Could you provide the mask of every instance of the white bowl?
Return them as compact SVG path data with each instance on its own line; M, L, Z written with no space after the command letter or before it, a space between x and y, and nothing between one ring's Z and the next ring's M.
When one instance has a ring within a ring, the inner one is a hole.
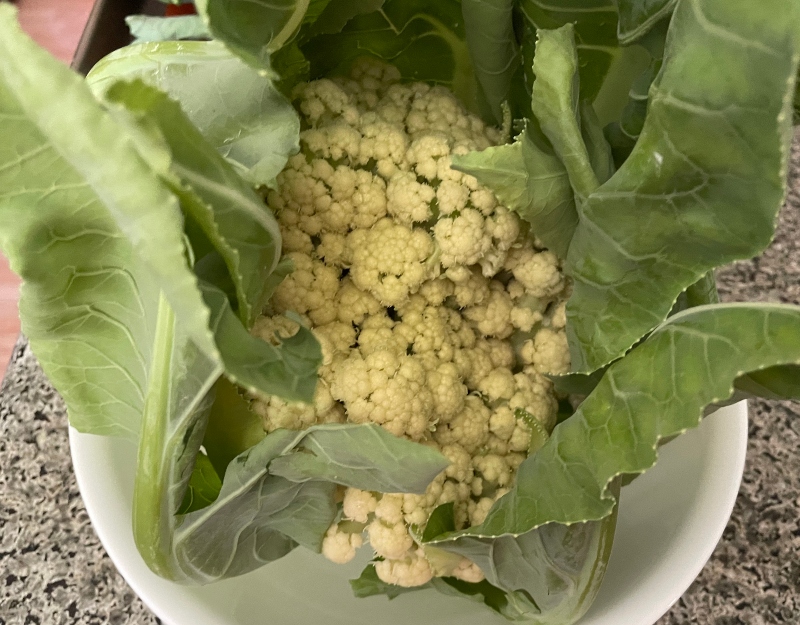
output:
M441 625L485 625L508 622L472 602L445 597L431 590L403 595L389 603L385 597L353 599L347 580L358 576L368 557L367 553L346 566L333 564L299 547L287 557L250 574L203 587L185 587L159 578L146 567L134 545L131 528L131 505L136 457L132 444L110 438L81 434L70 428L70 444L77 481L94 528L119 571L142 600L167 625L305 625L321 621L329 625L393 625L434 622ZM614 546L609 568L598 597L580 625L652 625L684 593L713 552L730 516L742 477L747 441L747 407L744 401L707 417L699 428L689 432L661 449L658 465L623 490Z

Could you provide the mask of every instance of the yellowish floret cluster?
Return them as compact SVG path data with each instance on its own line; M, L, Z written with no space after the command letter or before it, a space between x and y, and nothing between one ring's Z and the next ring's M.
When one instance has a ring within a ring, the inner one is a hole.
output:
M292 404L273 397L257 397L253 403L268 433L279 428L303 429L318 423L377 423L393 434L436 448L452 462L421 495L371 493L348 487L342 493L342 518L326 532L322 554L336 562L350 561L366 535L378 559L375 570L383 581L408 587L425 584L434 576L454 576L474 583L484 576L470 560L418 545L412 528L423 528L435 507L453 501L458 528L480 524L495 501L507 491L531 444L531 428L552 430L558 403L546 374L569 371L564 311L567 287L555 255L537 246L523 223L473 177L451 169L451 155L484 149L500 142L500 133L467 112L448 90L423 84L401 84L395 68L365 60L345 79L317 81L300 86L294 96L303 121L302 152L291 158L267 200L280 221L285 255L296 267L278 288L265 315L255 324L254 332L268 341L291 334L297 327L281 315L295 311L311 327L322 345L324 360L313 405Z

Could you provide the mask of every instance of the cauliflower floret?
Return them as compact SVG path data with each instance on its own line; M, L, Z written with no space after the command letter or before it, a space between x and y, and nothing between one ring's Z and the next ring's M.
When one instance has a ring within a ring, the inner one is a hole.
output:
M326 265L338 268L342 266L346 249L346 236L340 233L324 232L320 234L320 242L316 248L316 254ZM310 236L308 237L309 244L313 246Z
M524 410L535 418L549 431L554 427L558 406L552 388L552 382L537 372L530 366L514 376L517 390L508 403L509 407L514 410L518 408Z
M486 217L485 230L491 241L491 245L488 252L480 259L479 263L485 276L494 276L504 264L508 252L518 237L520 232L519 220L517 216L502 206L498 206L492 215Z
M512 397L516 389L514 377L510 369L499 367L494 369L478 383L478 391L491 401L495 402L502 399L507 400Z
M490 418L489 426L490 432L502 440L508 441L513 434L517 424L517 420L512 410L507 406L501 406L493 412Z
M321 79L315 81L298 85L293 95L299 103L299 109L311 125L315 125L327 116L341 117L348 124L356 124L360 115L350 96L336 83L328 79Z
M361 325L368 316L375 315L383 308L378 300L372 295L354 285L352 279L346 278L341 282L341 286L337 293L332 307L336 312L337 317L340 322L357 325Z
M346 160L351 163L357 162L359 157L362 136L357 129L343 123L338 123L324 127L308 129L300 133L301 141L309 151L324 158L336 161Z
M462 409L468 390L462 382L457 368L455 364L448 362L438 366L436 370L429 371L427 382L433 398L434 406L434 413L440 422L445 422L449 420Z
M470 198L470 190L459 181L453 180L443 180L439 185L436 191L436 198L440 213L444 215L450 215L455 212L459 212L465 209Z
M447 423L439 424L434 433L434 439L442 446L454 444L462 447L470 453L474 453L486 442L489 432L489 421L490 411L477 396L470 395L465 398L464 409Z
M451 463L445 470L445 476L460 482L466 483L471 482L473 474L472 457L463 447L453 444L445 445L441 448L441 452Z
M367 532L370 543L375 553L388 560L397 560L403 558L413 546L414 542L406 526L402 521L392 524L388 524L377 518L367 526Z
M469 510L470 521L470 525L473 526L481 524L485 519L494 503L493 499L489 497L482 497L476 502L471 502Z
M512 472L504 456L493 454L488 454L476 457L473 462L476 471L480 473L484 481L501 486L506 486L511 482Z
M511 322L511 314L514 307L511 297L500 282L492 281L489 286L489 296L483 303L464 309L464 316L471 321L476 329L484 336L506 338L513 333L514 328Z
M556 296L564 287L564 278L559 269L557 256L549 251L537 252L529 247L520 247L510 251L505 262L505 268L511 270L514 278L523 285L527 293L536 297L545 298Z
M447 135L443 133L426 133L413 140L406 153L406 160L417 174L430 181L437 179L438 168L437 161L450 155L450 144ZM407 126L409 121L407 117Z
M426 231L414 229L395 223L390 219L382 219L370 230L354 230L348 237L348 249L351 260L350 267L352 280L357 287L373 294L385 306L395 306L405 301L409 296L417 291L421 285L432 274L427 262L433 252L433 243Z
M482 304L489 296L490 291L489 286L490 281L477 270L471 271L463 267L464 272L458 271L455 276L462 279L457 281L452 277L449 269L446 275L454 282L454 295L457 303L460 308Z
M431 205L437 193L431 186L419 183L415 175L410 172L397 172L390 180L386 190L387 210L396 222L406 225L410 225L415 222L426 222L432 215Z
M426 523L431 513L439 501L442 494L444 484L446 477L443 471L429 484L424 494L403 494L403 510L406 523L413 525L422 526Z
M466 558L462 558L457 567L450 571L451 576L469 583L478 583L484 580L485 576L480 568L473 562Z
M299 253L292 253L287 256L294 263L295 269L277 288L273 297L272 303L277 312L292 311L301 314L307 314L314 324L321 325L335 321L337 314L336 309L330 305L339 289L339 273L336 269L328 267L321 262L313 259L307 255Z
M361 523L367 523L369 515L374 513L378 502L374 494L370 492L354 488L347 488L344 494L342 511L345 518Z
M382 349L364 357L355 352L340 364L333 376L331 390L334 398L343 401L350 421L357 423L376 422L396 436L403 436L416 440L423 438L430 429L434 402L427 384L425 368L414 358Z
M375 569L379 578L386 583L393 584L404 587L414 587L424 585L430 581L433 575L431 568L421 549L410 551L403 559L392 560L388 559L375 563Z
M363 135L359 160L361 164L367 164L371 159L376 161L376 172L386 180L391 178L399 171L398 167L403 163L408 147L408 139L401 125L393 123L389 120L385 120L362 124L361 129Z
M351 324L339 322L333 322L323 326L319 326L313 330L314 334L319 341L322 349L324 364L329 364L336 355L347 355L351 346L355 343L355 331Z
M520 357L524 363L533 365L534 369L539 373L561 375L569 372L570 366L570 356L565 331L543 327L535 334L534 339L530 339L524 342L520 351Z
M446 268L456 265L472 265L477 263L491 250L492 238L487 231L484 217L476 210L467 208L454 218L445 218L438 220L433 229L435 240L441 251L440 263Z
M387 315L375 314L364 321L361 327L361 331L358 337L358 348L363 357L369 356L375 352L389 350L399 355L407 352L408 344L404 337L395 331L396 323L390 319Z
M455 290L455 286L453 282L441 276L435 279L426 281L420 288L419 293L426 301L429 305L438 307L442 305L446 299L454 294Z
M333 524L328 529L323 539L321 553L329 560L338 564L344 564L351 561L356 556L356 550L363 545L363 539L361 533L350 533L341 531L337 524Z

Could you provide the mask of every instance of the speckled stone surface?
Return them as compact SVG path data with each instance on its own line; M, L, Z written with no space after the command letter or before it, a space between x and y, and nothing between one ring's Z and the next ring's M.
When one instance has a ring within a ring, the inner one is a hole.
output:
M44 378L23 340L19 342L0 393L0 625L151 625L158 623L119 575L94 534L79 495L69 457L66 420L63 404ZM739 625L800 624L800 406L775 402L754 402L745 479L732 516L717 550L697 580L658 625ZM760 258L736 264L719 273L720 290L725 300L771 300L800 304L800 142L794 153L792 188L774 243Z

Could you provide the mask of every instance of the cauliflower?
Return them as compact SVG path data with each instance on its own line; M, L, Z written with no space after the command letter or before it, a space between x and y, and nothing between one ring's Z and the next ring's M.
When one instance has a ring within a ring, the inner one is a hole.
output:
M554 254L541 248L516 217L473 177L451 169L451 156L497 144L501 134L465 111L447 89L420 84L400 84L397 70L372 60L356 63L349 77L301 84L293 95L303 119L302 152L291 158L266 200L276 214L283 234L283 251L296 267L280 286L252 331L272 343L292 335L299 326L283 314L296 312L318 337L324 357L313 405L292 404L270 397L250 397L268 432L278 428L301 429L320 423L376 423L393 434L433 447L451 461L422 494L376 493L344 487L340 517L328 530L322 542L322 553L333 562L349 562L366 537L379 558L375 570L382 581L407 587L423 585L434 576L449 575L472 583L483 579L483 572L469 559L419 544L415 538L438 506L452 502L457 528L480 524L498 498L507 491L531 443L531 418L550 430L555 422L557 404L552 385L543 374L569 370L563 303L569 290Z

